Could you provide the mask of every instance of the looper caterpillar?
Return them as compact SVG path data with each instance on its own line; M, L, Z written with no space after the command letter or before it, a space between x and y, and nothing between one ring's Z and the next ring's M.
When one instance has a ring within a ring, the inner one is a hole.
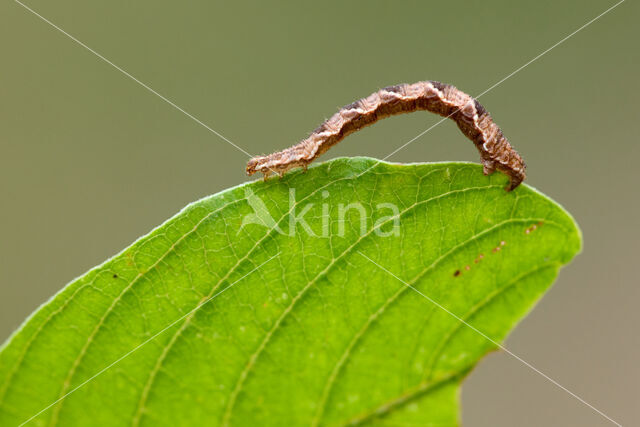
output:
M473 141L480 154L484 174L488 175L498 170L510 177L510 183L506 191L514 190L525 178L525 162L511 146L489 114L477 100L453 86L434 81L426 81L412 84L401 84L384 88L366 97L344 107L313 131L310 136L299 143L282 151L265 156L254 157L248 163L246 168L247 174L251 175L258 171L263 173L266 179L272 172L282 175L288 170L295 167L306 168L308 164L351 133L370 125L385 117L422 110L429 111L454 120L464 135Z

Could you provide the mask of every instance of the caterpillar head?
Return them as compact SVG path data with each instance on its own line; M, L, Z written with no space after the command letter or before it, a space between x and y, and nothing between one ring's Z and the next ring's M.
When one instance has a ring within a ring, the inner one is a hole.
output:
M247 175L252 175L257 172L259 171L259 169L260 165L264 158L260 157L254 157L248 161L246 168L246 171Z

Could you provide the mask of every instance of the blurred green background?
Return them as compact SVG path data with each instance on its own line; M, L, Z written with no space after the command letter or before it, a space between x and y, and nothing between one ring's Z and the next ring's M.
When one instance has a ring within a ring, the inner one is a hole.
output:
M57 1L29 0L29 6L252 154L275 152L299 140L340 107L385 85L431 79L453 84L472 95L482 92L611 6L615 1L577 1L327 2L257 2ZM4 341L26 316L72 279L117 252L192 201L248 180L243 171L247 157L11 0L0 3L0 233L0 341ZM637 2L627 1L480 98L528 165L528 183L557 200L573 214L584 232L585 250L561 275L556 285L506 342L508 348L624 425L640 421L637 388L640 378L638 257L640 253L638 141L640 49L639 7ZM462 397L465 426L610 426L605 419L507 354L497 353L487 357L464 384ZM438 121L438 116L418 113L389 119L352 136L323 157L366 155L382 158ZM478 161L476 151L451 122L443 123L389 159L398 162L457 160Z

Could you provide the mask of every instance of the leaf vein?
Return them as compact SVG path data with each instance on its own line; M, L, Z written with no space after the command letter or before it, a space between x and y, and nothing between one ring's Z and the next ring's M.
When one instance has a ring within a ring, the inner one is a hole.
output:
M375 313L371 315L346 348L343 354L334 367L326 382L320 402L319 409L311 424L316 427L320 423L332 390L338 376L352 351L370 327L388 308L401 295L410 287L402 286L383 304L378 309ZM451 255L484 235L492 233L503 226L512 223L525 222L529 222L533 220L539 220L539 218L509 218L475 234L468 239L451 248L435 260L414 278L408 282L411 286L423 277L428 272L432 270Z
M333 258L329 264L311 281L305 285L295 297L293 297L290 303L276 321L256 350L251 356L245 368L240 374L231 394L222 420L222 425L228 425L238 395L248 375L255 363L275 332L296 304L313 284L321 277L330 271L336 264L341 259L347 254L351 252L354 248L374 231L395 218L395 216L393 216L377 225L361 236L350 246L337 257ZM490 185L479 187L469 187L459 190L452 190L424 200L417 204L412 205L405 210L399 213L400 216L420 205L459 193L470 191L485 190L489 190L503 187L496 185Z

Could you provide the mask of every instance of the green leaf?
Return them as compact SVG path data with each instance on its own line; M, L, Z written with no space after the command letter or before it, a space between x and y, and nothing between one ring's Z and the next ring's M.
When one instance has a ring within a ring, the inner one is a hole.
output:
M27 421L44 425L136 425L140 424L319 425L402 423L459 425L459 387L464 377L487 352L494 350L551 284L561 268L581 250L580 232L571 217L558 205L526 185L507 193L505 175L483 176L480 165L459 163L399 165L356 158L331 160L306 172L292 172L283 179L248 183L196 202L119 254L71 283L29 318L3 347L0 356L0 425L12 425Z

